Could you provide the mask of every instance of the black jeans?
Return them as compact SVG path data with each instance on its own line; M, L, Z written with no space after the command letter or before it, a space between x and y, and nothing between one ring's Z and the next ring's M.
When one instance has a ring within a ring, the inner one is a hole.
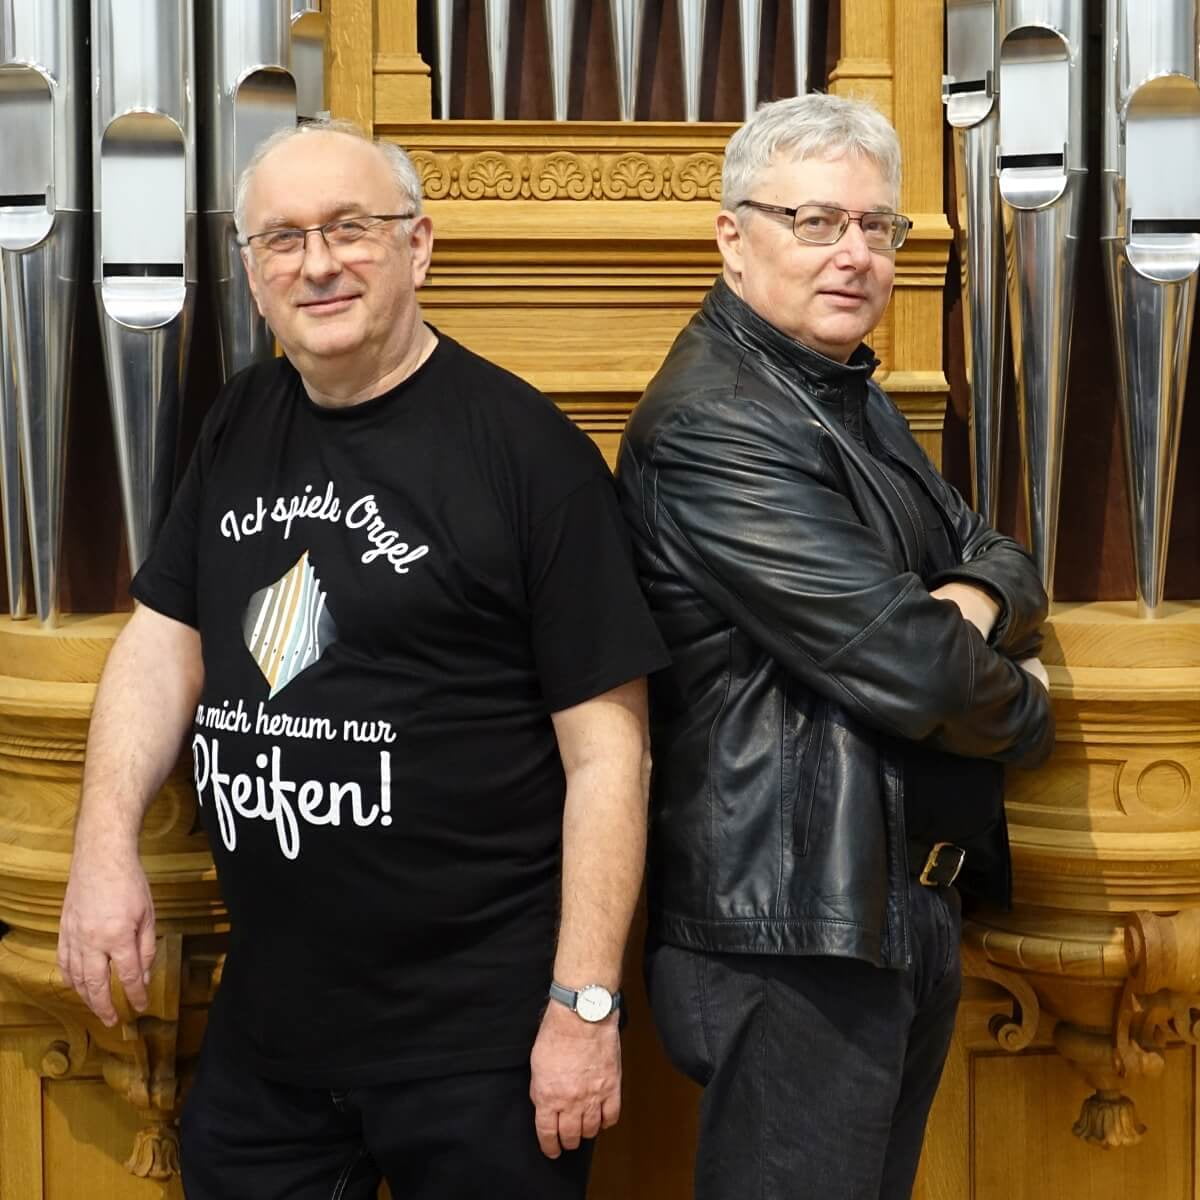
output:
M704 1087L695 1170L696 1200L902 1200L910 1196L928 1115L949 1046L961 987L959 899L953 887L927 888L911 881L912 964L906 971L884 970L857 960L830 957L709 954L656 943L647 948L647 984L658 1029L674 1065Z
M535 1137L527 1068L490 1071L335 1091L276 1083L250 1073L225 1051L215 1036L207 1038L181 1120L181 1164L186 1200L374 1200L382 1177L398 1200L583 1200L592 1150L590 1141L552 1161L542 1155Z

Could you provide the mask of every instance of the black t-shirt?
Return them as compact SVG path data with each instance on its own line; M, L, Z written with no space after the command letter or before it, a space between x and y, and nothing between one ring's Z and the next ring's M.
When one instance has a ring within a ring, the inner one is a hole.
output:
M386 395L340 410L313 405L286 359L258 365L232 379L210 415L163 532L130 589L140 602L201 632L205 677L192 743L196 789L233 926L217 1015L260 1072L287 1081L338 1086L520 1064L527 1059L551 975L557 922L564 776L549 715L665 665L666 654L638 589L609 473L596 448L554 405L527 385L442 336L429 360Z

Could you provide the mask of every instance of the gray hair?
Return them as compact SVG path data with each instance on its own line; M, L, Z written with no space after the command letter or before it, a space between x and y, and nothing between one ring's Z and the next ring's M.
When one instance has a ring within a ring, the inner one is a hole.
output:
M860 157L875 163L899 202L901 164L899 140L893 125L869 102L816 93L812 94L765 103L734 133L726 148L722 179L722 207L732 211L740 201L748 199L761 174L781 155L790 159Z
M302 123L279 130L260 143L239 176L236 190L234 215L239 242L244 242L246 236L245 223L245 206L251 180L264 159L276 148L297 137L319 134L337 134L351 137L373 146L383 157L398 188L403 194L415 217L422 214L422 195L420 177L409 155L395 143L370 137L352 122L340 119L329 119Z

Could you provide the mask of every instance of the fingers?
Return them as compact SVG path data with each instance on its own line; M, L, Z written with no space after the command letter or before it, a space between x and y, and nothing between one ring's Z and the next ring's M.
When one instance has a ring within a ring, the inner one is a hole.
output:
M578 1148L582 1139L582 1118L578 1111L569 1113L563 1112L558 1113L558 1139L564 1150L574 1150Z
M146 916L138 933L136 944L136 953L129 956L128 960L114 956L113 962L129 1000L137 1011L144 1012L149 1004L148 985L156 951L154 914L152 909Z
M148 985L150 975L156 955L156 931L154 914L152 909L142 926L139 939L139 950L144 982Z
M89 1007L107 1027L114 1025L117 1020L117 1014L111 998L109 960L107 956L98 952L91 952L80 955L79 977L82 982L82 988L77 981L76 989Z
M56 961L62 981L65 985L73 987L70 958L71 954L70 940L65 928L60 928L59 938L57 944Z
M64 983L72 988L105 1025L112 1026L119 1019L112 997L111 972L115 972L131 1004L140 1012L145 1011L149 1000L147 987L150 969L155 957L155 925L151 911L135 935L133 930L108 952L93 938L90 948L88 938L76 935L71 914L64 914L56 956L57 964Z
M583 1138L591 1139L596 1137L602 1127L602 1109L599 1103L586 1107L582 1112L580 1124L580 1131Z
M141 958L141 944L130 941L114 951L111 959L112 965L130 1003L139 1011L144 1011L147 1005L147 992Z
M541 1151L547 1158L554 1159L560 1157L562 1149L559 1140L558 1113L539 1106L535 1111L535 1130Z
M149 973L155 957L155 921L153 900L142 869L136 859L114 862L111 857L84 854L77 848L62 905L57 961L64 980L102 1021L111 1027L120 1017L113 1002L114 974L130 1004L140 1013L147 1009Z
M535 1129L541 1150L547 1158L557 1159L563 1150L577 1150L584 1139L594 1139L603 1128L609 1128L616 1124L620 1115L620 1097L613 1097L602 1103L591 1104L579 1111L569 1112L556 1112L545 1108L535 1110Z

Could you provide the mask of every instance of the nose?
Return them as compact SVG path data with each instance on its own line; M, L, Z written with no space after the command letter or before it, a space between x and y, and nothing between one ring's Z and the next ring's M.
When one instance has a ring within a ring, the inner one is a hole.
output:
M306 231L302 273L305 278L312 281L325 281L340 273L341 263L331 251L320 228Z
M859 221L851 219L838 244L838 258L844 265L851 266L858 271L865 271L870 266L872 252L867 244Z

